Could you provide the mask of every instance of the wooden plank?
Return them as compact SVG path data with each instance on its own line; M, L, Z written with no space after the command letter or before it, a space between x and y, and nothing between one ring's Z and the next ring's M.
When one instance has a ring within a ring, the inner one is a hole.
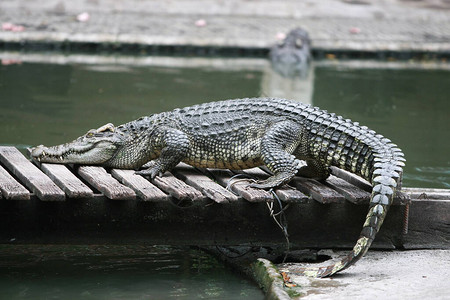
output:
M364 191L371 193L372 189L372 185L366 180L352 173L345 170L340 169L336 167L331 166L332 174L341 179L342 179ZM409 196L403 193L403 188L402 191L397 191L397 192L393 200L393 205L404 205L409 202Z
M60 201L65 200L65 193L52 181L34 165L29 161L14 147L0 147L0 161L40 199L44 201Z
M300 191L288 185L283 185L285 186L275 189L276 196L277 195L280 199L281 201L289 203L298 203L296 204L305 203L309 203L311 199L311 198Z
M356 186L351 184L344 180L333 175L326 179L325 184L329 187L343 195L349 201L356 204L361 204L365 203L367 204L370 199L371 193L367 192Z
M5 199L10 200L30 200L30 192L13 178L1 165L0 167L0 188L1 194Z
M108 198L114 200L132 200L136 198L135 192L130 188L123 185L111 176L111 174L107 173L105 169L101 167L91 166L80 166L77 170L78 174L87 181L91 185L102 193Z
M307 195L289 185L284 185L275 189L275 192L279 199L284 202L299 203L308 203L310 199ZM257 167L258 168L254 168L248 169L243 171L243 173L257 178L260 180L268 178L270 175L261 169Z
M315 200L321 203L340 203L345 202L345 197L334 190L315 180L298 177L296 177L289 183L294 186L304 193L310 196Z
M445 189L423 188L411 188L403 187L401 191L404 193L408 194L412 199L437 200L450 200L450 189Z
M403 192L403 190L401 191L396 191L392 204L393 205L405 205L410 203L411 199L410 195Z
M192 187L179 179L173 176L170 172L166 172L162 177L158 176L153 179L153 183L157 186L162 190L177 199L182 200L187 200L196 201L204 199L204 197L202 193L193 187Z
M372 190L372 185L366 180L352 173L342 169L332 166L330 168L332 172L332 174L348 182L353 185L354 185L367 192L371 192Z
M403 245L405 249L421 249L426 248L450 249L450 200L440 199L441 200L422 199L420 194L418 197L420 198L412 197L409 212L408 232L403 238ZM443 190L449 192L449 190Z
M216 183L210 178L204 175L192 167L184 163L180 163L172 172L175 176L190 185L202 192L205 196L218 203L224 203L235 202L239 199L237 196Z
M42 163L40 166L42 171L48 176L65 192L68 197L73 198L92 198L94 194L92 190L87 186L78 178L64 165L58 164L54 164Z
M58 203L57 208L53 205L34 205L33 201L9 201L0 201L0 243L9 243L12 236L22 243L62 243L79 244L118 243L140 244L207 245L256 245L276 247L285 244L285 239L279 227L275 225L265 202L253 203L241 199L235 203L220 205L213 203L210 200L195 202L184 210L174 206L173 200L161 202L127 201L105 200L104 196L96 193L93 200L69 201ZM367 207L359 205L336 205L330 210L330 205L290 205L285 215L287 219L289 236L292 247L315 248L352 247L356 237L359 233L362 220L367 212ZM403 208L397 206L391 208L375 244L394 240L398 246L401 236ZM274 209L277 213L280 209L275 202Z
M134 173L136 171L132 170L114 169L111 171L111 175L118 180L123 184L134 190L138 197L145 201L152 201L156 202L161 201L166 201L171 197L159 189L153 184L143 177Z
M230 170L218 169L207 169L207 172L212 175L217 182L224 187L230 186L230 188L233 192L250 202L259 202L274 201L273 197L270 192L263 190L250 187L248 181L241 181L239 180L246 178L244 177L231 179L231 177L235 175Z

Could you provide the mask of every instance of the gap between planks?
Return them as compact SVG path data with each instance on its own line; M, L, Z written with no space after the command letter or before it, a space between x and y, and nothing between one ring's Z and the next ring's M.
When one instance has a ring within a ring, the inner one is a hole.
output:
M106 171L103 167L91 166L80 166L75 170L79 175L91 185L106 196L108 198L112 200L132 200L136 199L136 193L130 188L121 184L108 173Z
M94 192L77 177L69 169L66 165L57 164L41 163L40 166L41 170L55 182L66 194L70 198L94 198Z
M158 176L154 178L152 182L162 190L168 193L173 197L179 200L189 200L194 202L202 200L205 198L202 193L193 187L175 177L171 172L165 172L162 176Z
M182 180L191 186L197 189L203 193L207 197L218 203L227 203L234 202L238 201L239 197L234 194L215 182L210 178L195 169L195 168L184 163L180 163L172 172L176 177Z
M284 202L299 203L309 203L310 198L299 190L294 188L289 185L284 185L275 189L274 190L276 195L280 200ZM256 178L259 180L263 180L269 177L269 174L264 171L261 168L257 167L241 171L239 173L248 175Z
M135 170L113 169L111 171L111 175L118 180L123 184L134 190L138 197L145 201L152 201L156 202L169 200L170 196L162 191L149 181L140 175L135 174Z
M237 178L231 179L235 174L227 169L219 169L210 168L204 169L202 171L212 176L221 186L225 188L229 186L230 190L249 202L259 202L274 201L273 196L267 191L250 187L248 180L241 181L242 178Z

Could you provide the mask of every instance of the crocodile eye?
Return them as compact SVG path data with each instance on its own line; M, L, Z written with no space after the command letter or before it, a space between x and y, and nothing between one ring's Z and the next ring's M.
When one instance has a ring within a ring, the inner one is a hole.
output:
M86 137L93 137L95 133L95 130L91 129L93 130L90 130L87 132Z

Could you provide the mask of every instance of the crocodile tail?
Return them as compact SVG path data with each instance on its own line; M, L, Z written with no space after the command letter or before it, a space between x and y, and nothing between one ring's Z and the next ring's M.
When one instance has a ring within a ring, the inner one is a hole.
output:
M295 273L312 277L325 277L330 276L347 268L363 257L370 247L386 216L389 208L392 203L395 193L400 187L402 172L405 160L402 151L388 139L385 138L380 135L373 135L369 144L371 149L369 157L370 157L366 174L363 172L359 174L369 180L373 187L370 199L369 208L360 236L351 252L335 264L322 267L316 267L296 269Z

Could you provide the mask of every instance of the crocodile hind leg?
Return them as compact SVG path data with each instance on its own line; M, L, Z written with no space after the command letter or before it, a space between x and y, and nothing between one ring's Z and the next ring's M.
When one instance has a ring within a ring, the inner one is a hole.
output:
M302 167L299 169L297 174L298 176L310 178L315 179L320 181L324 180L330 176L331 172L329 166L317 160L307 159L306 161L307 165Z
M261 141L261 157L264 163L274 175L265 180L252 184L249 186L264 189L270 189L284 184L290 181L296 174L300 165L300 161L292 154L300 143L303 132L301 125L292 121L283 121L274 124L267 130Z
M135 172L137 174L145 176L149 176L153 179L157 176L161 176L164 172L169 171L185 158L189 149L189 140L185 133L172 128L162 128L160 132L157 135L155 145L152 147L162 147L159 157L145 164L146 169Z

